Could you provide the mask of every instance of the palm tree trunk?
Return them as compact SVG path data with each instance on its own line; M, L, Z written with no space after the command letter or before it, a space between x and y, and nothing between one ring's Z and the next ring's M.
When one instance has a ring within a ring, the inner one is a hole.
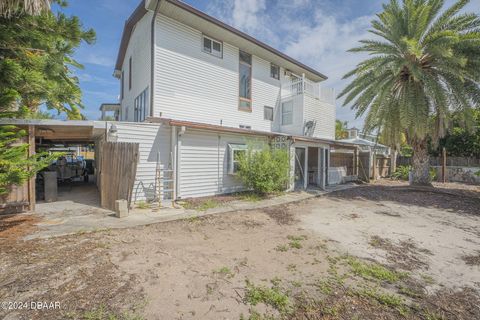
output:
M429 172L430 170L430 166L427 139L416 139L416 138L411 141L411 145L413 150L412 164L413 170L413 180L411 181L411 185L416 185L431 186L430 176Z

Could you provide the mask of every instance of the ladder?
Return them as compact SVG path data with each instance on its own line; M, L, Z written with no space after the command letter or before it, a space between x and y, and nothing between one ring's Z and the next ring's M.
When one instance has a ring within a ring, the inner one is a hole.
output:
M164 206L168 201L168 206L174 206L174 180L175 178L173 169L169 167L168 169L162 169L160 163L159 154L157 154L157 159L155 179L155 197L154 202L158 202L159 206L160 207Z

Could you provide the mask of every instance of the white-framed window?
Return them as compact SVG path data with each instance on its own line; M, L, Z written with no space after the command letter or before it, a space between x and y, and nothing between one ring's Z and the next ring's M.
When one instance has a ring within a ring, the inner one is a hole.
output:
M228 144L228 173L233 175L237 173L239 166L239 160L241 155L246 153L247 149L247 146L243 144Z
M245 125L241 124L240 123L239 128L244 129L246 129L251 130L251 126L249 125Z
M279 80L280 78L280 68L279 66L272 63L271 62L270 74L271 78L273 78Z
M289 125L293 124L293 101L282 102L282 125Z
M272 107L266 106L264 106L264 120L273 121L273 112L274 112Z
M148 87L137 96L134 101L134 121L137 122L141 122L145 121L148 111Z
M202 47L204 52L208 53L217 57L222 58L223 56L223 43L219 41L213 39L207 36L203 35L202 38Z

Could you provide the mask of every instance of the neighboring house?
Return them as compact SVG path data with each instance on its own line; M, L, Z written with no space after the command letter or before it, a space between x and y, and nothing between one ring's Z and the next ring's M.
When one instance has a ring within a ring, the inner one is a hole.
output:
M254 140L269 143L274 147L288 149L291 155L291 188L306 188L309 184L324 188L328 183L329 147L336 144L348 148L354 148L352 144L335 142L335 91L321 85L326 76L240 31L182 2L174 0L143 0L125 24L114 74L120 81L119 123L115 124L117 141L140 142L140 157L133 194L135 200L154 199L159 189L163 198L183 198L213 195L241 190L242 186L235 174L235 154L244 151L249 141Z
M348 138L339 140L345 142L352 143L359 146L361 151L370 152L380 155L389 156L391 151L389 147L382 144L378 143L378 136L369 134L361 133L358 128L353 127L353 128L347 130L348 134Z

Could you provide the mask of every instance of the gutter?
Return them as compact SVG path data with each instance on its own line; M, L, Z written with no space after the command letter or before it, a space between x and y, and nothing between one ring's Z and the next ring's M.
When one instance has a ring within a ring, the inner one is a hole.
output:
M155 54L155 23L157 15L158 15L160 4L162 0L157 0L157 1L153 15L151 25L151 68L150 95L150 116L154 117L154 87L155 83L154 78Z

